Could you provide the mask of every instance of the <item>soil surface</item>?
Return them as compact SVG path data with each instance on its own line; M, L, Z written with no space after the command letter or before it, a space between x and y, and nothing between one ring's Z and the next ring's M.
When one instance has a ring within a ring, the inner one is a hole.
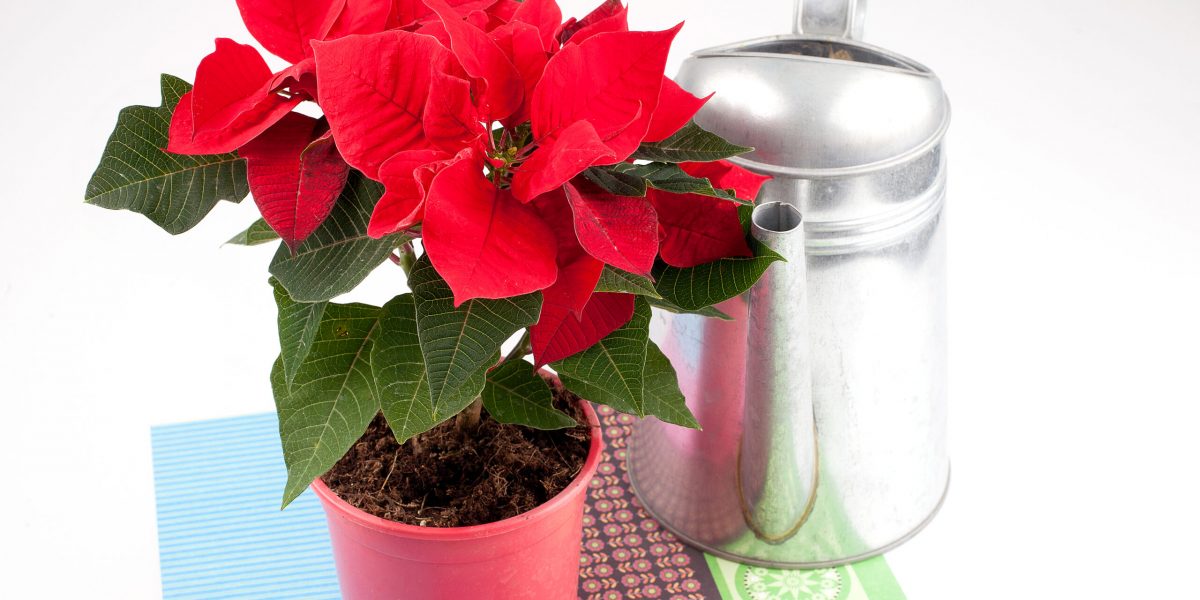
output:
M468 436L461 433L452 419L419 436L420 453L415 452L412 441L399 445L380 413L363 436L322 479L341 499L375 516L408 524L436 527L452 527L478 525L513 517L539 506L563 490L582 469L588 453L591 432L573 394L554 384L554 405L575 418L580 425L570 429L544 431L496 422L485 411L477 430Z

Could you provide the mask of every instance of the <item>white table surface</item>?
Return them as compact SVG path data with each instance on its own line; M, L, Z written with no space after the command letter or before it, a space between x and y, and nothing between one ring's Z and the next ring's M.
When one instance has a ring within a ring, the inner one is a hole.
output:
M888 557L910 599L1115 598L1197 598L1191 576L1200 540L1198 477L1200 397L1200 191L1200 4L1190 0L1085 0L1034 1L871 0L866 39L922 61L941 74L955 107L951 138L950 254L951 442L955 479L944 511L926 531ZM274 249L221 247L223 241L256 218L253 203L223 204L194 231L172 239L139 216L86 207L80 199L121 106L156 103L160 71L188 78L217 35L250 41L232 0L4 2L0 10L0 132L0 457L6 478L0 504L0 596L12 598L147 598L159 595L149 429L150 425L272 410L266 375L277 348L266 266ZM790 3L634 0L631 15L636 28L662 28L686 17L670 69L693 49L789 29ZM378 274L355 298L380 302L395 292L396 280ZM570 0L564 12L581 16L592 3Z

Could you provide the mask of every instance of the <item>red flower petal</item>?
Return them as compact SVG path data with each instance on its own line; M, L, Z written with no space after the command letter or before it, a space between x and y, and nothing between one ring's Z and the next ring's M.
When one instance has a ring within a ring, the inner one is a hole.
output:
M225 125L233 121L235 117L257 102L256 96L273 76L267 64L255 48L226 38L218 38L215 43L215 50L204 58L197 67L192 105L192 112L195 126L200 129Z
M517 201L508 190L499 189L482 175L483 160L474 150L468 149L459 155L455 163L445 168L434 178L426 203L422 232L424 247L438 273L446 280L453 292L455 306L474 298L506 298L548 288L556 280L555 245L553 233L535 211Z
M506 23L512 20L513 16L523 3L513 0L499 0L486 9L486 12L492 17L502 23Z
M532 103L532 127L536 139L540 140L579 120L588 120L595 128L597 133L621 160L635 150L647 131L652 114L657 106L668 52L672 41L682 24L673 28L662 32L619 32L593 37L579 44L566 46L550 60L535 91Z
M291 113L239 150L239 155L247 160L248 182L255 201L264 219L293 251L322 223L329 214L347 179L350 167L341 158L327 132L323 135L318 120L298 113Z
M658 237L657 218L653 207L646 198L613 195L596 189L579 190L575 185L568 183L564 186L574 217L575 232L582 247L594 257L617 268L639 274L649 275L658 251Z
M434 175L451 162L451 156L437 149L424 149L401 152L384 162L379 169L380 178L386 189L385 193L376 204L368 228L368 235L377 239L411 227L422 221L428 184Z
M536 85L540 80L550 56L545 50L536 27L524 22L516 21L506 24L492 31L490 35L493 40L509 58L519 73L524 87L524 101L518 111L505 120L505 126L515 126L529 120L529 107Z
M629 294L607 293L593 294L579 318L555 301L556 295L551 287L544 292L543 310L539 322L530 329L532 347L536 366L541 366L567 357L589 348L617 329L629 322L635 310L635 297Z
M728 257L753 255L746 242L735 204L727 201L699 195L668 193L650 189L648 195L657 211L661 234L660 255L666 263L679 267L689 267ZM756 174L725 160L699 163L684 163L679 166L692 176L708 178L714 187L727 189L732 188L738 197L751 202L755 199L761 187L770 177Z
M299 62L312 55L310 40L323 40L342 10L346 0L237 0L237 4L247 29L268 51L292 63Z
M680 163L680 167L691 176L708 178L714 187L724 189L732 188L738 198L748 201L753 202L756 198L762 185L773 177L765 175L759 175L725 160L702 162Z
M388 29L407 27L437 18L435 12L421 0L394 0L388 23ZM475 10L487 10L495 4L498 0L447 0L449 5L453 7L460 17L465 17Z
M526 23L534 26L538 29L543 49L551 49L555 42L555 31L561 26L562 14L560 9L554 0L524 0L513 16L511 20Z
M560 188L538 197L532 204L538 213L554 232L557 248L556 260L559 267L559 277L552 288L557 295L555 301L560 305L567 307L574 315L578 317L592 295L604 266L603 263L590 256L581 246L576 236L572 211L566 199L564 190Z
M652 116L649 128L642 141L655 142L664 140L686 125L712 96L712 94L701 99L684 90L672 80L664 76L658 105Z
M482 10L476 10L468 14L464 20L469 24L480 30L485 32L489 31L494 21L490 14Z
M331 40L354 34L370 34L384 31L391 11L391 3L377 0L345 0L345 6L328 32L323 39Z
M504 119L518 110L523 100L524 87L519 74L514 66L484 31L463 20L445 0L425 0L426 5L433 9L439 16L451 42L451 49L468 75L482 83L479 101L480 111L492 120Z
M544 193L556 189L589 167L597 164L616 163L619 159L597 135L591 124L586 121L578 121L562 131L548 143L535 150L526 161L517 168L512 183L513 194L519 199L526 202Z
M216 42L216 49L202 60L197 69L194 89L182 97L173 114L169 135L168 151L183 154L214 154L232 151L254 138L288 113L303 97L286 99L272 92L273 76L264 60L252 46L240 44L220 37Z
M424 131L431 143L450 153L456 152L469 145L486 133L482 120L471 100L470 83L463 79L442 73L433 73L430 96L433 100L427 105L423 120Z
M308 58L285 69L274 75L269 86L272 92L286 91L288 95L301 95L314 100L318 98L315 63L314 59Z
M430 36L438 40L441 45L447 48L451 46L451 39L445 28L439 20L435 20L426 22L415 28L414 32L418 34Z
M601 33L620 31L628 31L627 14L627 8L618 0L606 0L581 20L577 21L573 18L564 23L556 34L559 41L564 45L569 42L578 43L594 35Z
M315 42L318 86L321 92L321 104L342 153L349 164L377 181L380 164L400 151L429 147L422 126L433 72L457 72L454 56L433 38L404 31L390 31L366 36L351 36L330 42Z
M674 194L651 189L647 192L657 214L660 230L660 257L668 264L678 267L689 267L710 262L727 257L750 257L752 253L745 240L745 235L738 217L737 205L730 201L692 194Z

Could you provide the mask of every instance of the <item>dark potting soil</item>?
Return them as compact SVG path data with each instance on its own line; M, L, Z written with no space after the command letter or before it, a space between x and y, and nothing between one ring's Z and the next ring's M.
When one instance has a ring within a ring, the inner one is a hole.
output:
M554 404L581 424L571 429L544 431L496 422L485 411L476 432L465 436L452 419L419 436L420 456L414 452L414 443L398 444L381 414L376 416L364 435L322 479L330 489L351 505L379 517L409 524L434 527L456 527L490 523L521 514L541 505L563 490L582 469L588 453L591 432L575 395L555 385Z

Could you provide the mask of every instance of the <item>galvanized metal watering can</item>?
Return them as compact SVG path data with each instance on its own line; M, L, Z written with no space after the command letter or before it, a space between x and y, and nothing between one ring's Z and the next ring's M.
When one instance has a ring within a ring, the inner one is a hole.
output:
M796 34L753 40L697 52L685 62L676 80L696 95L719 92L697 117L698 123L734 142L757 148L734 162L774 178L758 196L751 233L789 260L772 265L751 293L718 306L734 320L722 321L691 315L657 314L652 332L679 372L680 385L704 430L685 430L648 419L635 426L628 462L633 486L646 509L687 542L721 556L768 566L812 568L857 561L898 546L926 525L941 505L950 478L946 448L945 225L942 219L946 176L943 137L949 122L949 106L938 78L924 66L889 51L861 43L862 3L854 0L805 0L797 5Z

